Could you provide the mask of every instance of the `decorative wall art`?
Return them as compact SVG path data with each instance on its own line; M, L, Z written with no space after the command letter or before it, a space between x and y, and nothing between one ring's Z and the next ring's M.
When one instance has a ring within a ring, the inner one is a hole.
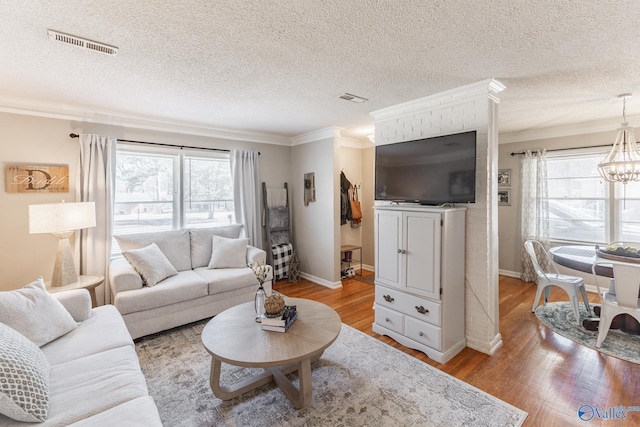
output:
M68 165L16 165L6 165L6 191L9 193L62 193L69 192L69 169Z
M507 187L511 186L511 169L499 169L498 174L498 185L500 186Z
M308 206L309 202L315 202L316 198L315 197L315 173L304 173L304 206Z
M511 204L510 193L510 189L502 189L498 191L498 205L503 206L510 206Z

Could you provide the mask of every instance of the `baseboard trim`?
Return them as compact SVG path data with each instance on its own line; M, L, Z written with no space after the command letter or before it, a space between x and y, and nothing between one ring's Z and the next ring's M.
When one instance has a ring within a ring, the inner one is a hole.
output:
M521 274L520 272L511 271L507 270L499 269L499 275L501 275L514 278L520 278Z
M331 282L313 275L303 272L301 272L301 277L302 277L312 282L328 288L331 289L337 289L342 288L342 282L340 281L335 282Z
M468 347L478 351L489 355L493 355L503 344L502 338L499 332L494 338L488 341L481 341L477 339L467 336L466 338Z

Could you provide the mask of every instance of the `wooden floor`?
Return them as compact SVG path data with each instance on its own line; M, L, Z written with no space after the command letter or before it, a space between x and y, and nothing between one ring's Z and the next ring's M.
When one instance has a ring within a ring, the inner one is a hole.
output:
M322 302L334 308L339 314L343 322L369 335L505 401L529 413L524 426L568 426L585 424L577 415L578 408L585 403L597 408L640 406L640 366L588 349L552 332L540 323L531 311L537 285L512 278L500 276L500 331L504 344L492 357L468 348L444 365L431 360L423 353L404 347L388 337L372 332L374 286L354 279L343 280L342 289L332 290L305 280L295 284L282 280L274 284L274 289L290 297L308 298ZM587 425L640 425L640 412L630 412L625 421L593 418ZM565 293L553 290L550 301L568 300ZM597 294L589 294L591 301L598 302Z

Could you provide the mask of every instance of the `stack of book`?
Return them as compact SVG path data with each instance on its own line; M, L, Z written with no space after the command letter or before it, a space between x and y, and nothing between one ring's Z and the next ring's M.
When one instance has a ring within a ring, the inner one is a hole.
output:
M285 332L297 318L296 306L286 306L282 315L278 317L272 318L263 318L261 322L263 330L281 332Z

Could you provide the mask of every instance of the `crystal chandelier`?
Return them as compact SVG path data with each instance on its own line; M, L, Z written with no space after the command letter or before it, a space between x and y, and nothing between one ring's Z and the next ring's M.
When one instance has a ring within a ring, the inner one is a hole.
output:
M623 102L623 122L618 130L616 139L611 150L605 158L599 163L598 168L600 174L606 181L613 182L620 182L624 184L631 181L640 181L640 156L632 128L628 124L626 117L626 99L632 96L629 92L618 96Z

